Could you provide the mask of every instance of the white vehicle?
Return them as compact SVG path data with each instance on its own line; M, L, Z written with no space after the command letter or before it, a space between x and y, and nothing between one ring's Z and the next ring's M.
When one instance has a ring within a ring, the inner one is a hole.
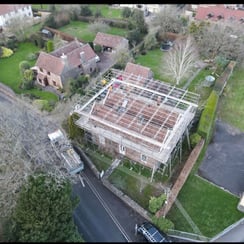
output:
M79 156L74 150L68 139L65 137L61 130L58 129L52 133L49 133L48 136L54 149L54 150L59 157L61 155L64 160L65 160L67 169L69 170L69 173L73 175L74 174L78 173L84 169L84 164L81 160Z

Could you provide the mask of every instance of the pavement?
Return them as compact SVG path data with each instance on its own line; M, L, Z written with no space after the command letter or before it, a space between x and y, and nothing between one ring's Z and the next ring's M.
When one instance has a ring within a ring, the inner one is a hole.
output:
M221 187L235 195L239 197L244 190L244 149L243 151L244 143L244 133L217 119L216 123L216 127L214 135L212 141L209 145L202 163L199 168L199 175L211 182Z

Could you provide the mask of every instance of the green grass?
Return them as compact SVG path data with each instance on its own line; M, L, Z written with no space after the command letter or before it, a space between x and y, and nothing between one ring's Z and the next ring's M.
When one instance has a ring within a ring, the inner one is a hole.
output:
M222 231L227 227L242 218L244 214L237 210L238 198L203 180L197 176L191 175L188 179L178 195L178 199L183 206L194 222L198 227L204 236L212 237ZM167 216L175 225L175 229L188 232L194 232L188 224L184 224L184 217L175 210L176 206L174 206Z
M86 150L86 152L96 167L98 171L107 170L110 166L112 162L112 158L105 154L98 151L96 151L89 149L90 150Z
M37 88L29 90L23 90L19 88L19 86L21 82L21 77L19 69L19 63L24 60L27 60L27 57L29 53L34 53L40 50L35 45L31 43L20 43L17 49L11 57L3 59L0 59L0 82L8 86L14 90L14 92L18 94L25 93L33 94L39 96L41 99L57 101L58 99L56 95L52 93L38 90ZM34 60L29 62L32 66L34 65L36 61Z
M218 116L223 120L237 128L238 128L242 131L244 131L244 102L243 98L244 90L244 69L238 68L236 68L228 81L225 89L223 94L220 99L219 103Z
M140 176L126 167L119 165L113 172L109 177L109 181L132 199L145 209L149 209L148 208L149 201L151 196L159 196L162 190L161 191L157 189L154 185L149 183L148 179L142 176Z
M87 42L92 42L94 39L96 35L95 33L91 33L88 28L89 24L90 23L78 21L71 21L70 24L67 25L60 28L59 29L59 30L68 34L74 36L83 40ZM107 33L121 36L126 36L127 30L121 28L111 27L110 28Z
M93 4L89 5L89 6L93 13L94 14L98 8L101 11L102 17L109 18L122 19L121 12L123 11L120 9L113 8L107 5L103 4Z
M155 48L157 49L147 51L146 55L139 55L135 60L137 64L151 68L151 69L154 74L154 79L160 80L171 83L173 82L168 78L165 76L163 76L162 71L161 72L163 65L163 59L164 53L159 49L161 48Z
M40 10L49 10L49 8L50 4L32 4L32 8Z
M34 45L31 43L20 43L18 48L11 57L4 59L0 59L0 71L1 69L0 76L0 81L5 84L12 88L16 93L21 93L21 91L18 87L21 81L21 78L19 68L19 63L24 60L27 60L27 57L29 53L33 53L39 51L39 48ZM35 61L29 61L31 65L35 65Z

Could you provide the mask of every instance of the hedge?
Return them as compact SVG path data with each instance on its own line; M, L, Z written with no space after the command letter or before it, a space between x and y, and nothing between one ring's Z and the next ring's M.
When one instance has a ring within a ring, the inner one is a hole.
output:
M213 90L210 95L208 99L204 109L201 115L200 120L198 126L197 133L207 140L205 141L208 143L211 138L212 133L214 125L216 114L217 107L218 101L219 96L217 95L216 91Z
M79 21L88 22L90 23L96 21L100 21L105 23L112 27L123 28L127 29L128 27L128 22L124 20L112 19L105 18L99 17L101 18L96 18L93 16L78 16L78 18L77 18Z

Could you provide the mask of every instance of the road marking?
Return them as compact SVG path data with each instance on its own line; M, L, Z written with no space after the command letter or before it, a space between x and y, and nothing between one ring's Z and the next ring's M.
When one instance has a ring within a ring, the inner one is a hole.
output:
M95 194L102 205L113 221L127 241L128 242L132 242L132 241L118 221L109 208L100 195L97 191L93 184L91 182L85 174L83 171L82 173L80 173L86 181L89 186L93 192Z
M84 181L80 174L78 175L81 183L84 188L85 186Z

